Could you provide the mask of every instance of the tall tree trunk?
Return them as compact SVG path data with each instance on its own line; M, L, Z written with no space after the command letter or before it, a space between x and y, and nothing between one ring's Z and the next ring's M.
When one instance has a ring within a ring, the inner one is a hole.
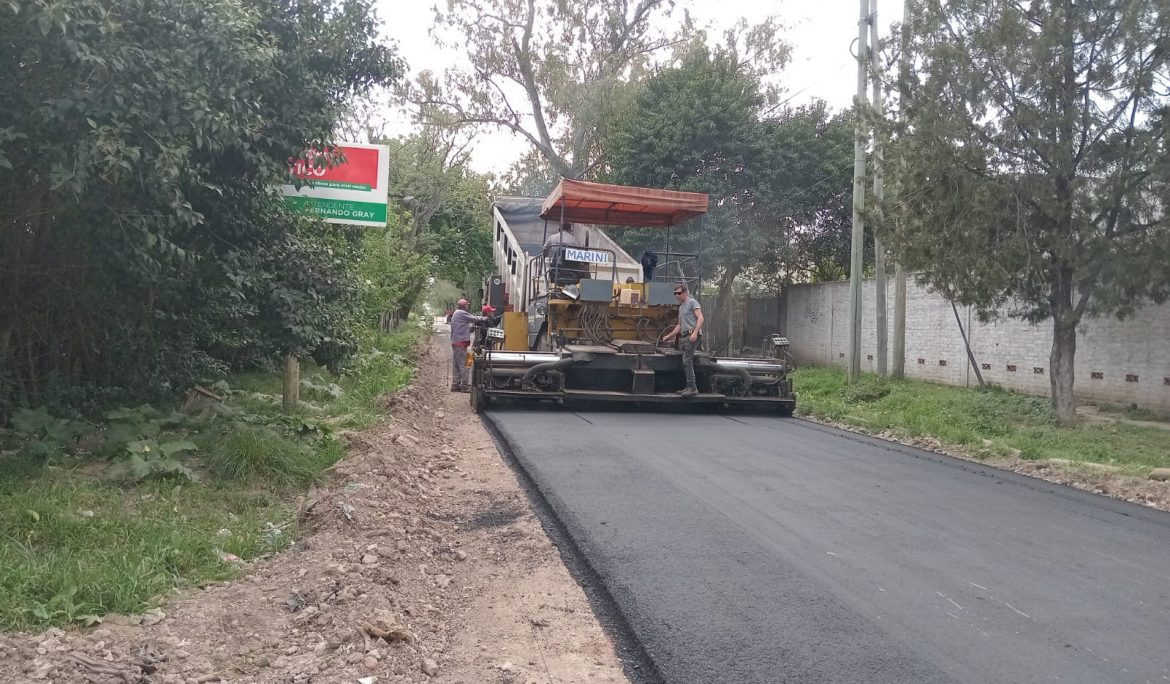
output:
M1070 425L1076 423L1076 405L1074 393L1074 361L1076 350L1076 319L1068 314L1072 312L1057 312L1053 317L1053 340L1050 356L1050 382L1052 402L1059 424Z
M11 357L11 340L15 327L15 322L7 322L0 331L0 427L7 424L11 403L15 398L15 375L11 369L15 368L14 358Z
M1076 148L1078 137L1076 132L1078 112L1077 100L1076 33L1073 22L1075 15L1073 0L1062 0L1058 8L1052 7L1059 22L1057 28L1063 49L1056 51L1054 69L1061 80L1061 86L1057 92L1058 102L1054 102L1061 113L1054 132L1056 151L1054 155L1055 231L1057 244L1075 242L1074 215L1074 182L1077 176ZM1052 290L1049 301L1053 320L1053 341L1050 356L1050 383L1052 404L1059 424L1070 425L1076 422L1074 390L1074 362L1076 347L1076 327L1081 317L1072 304L1074 289L1073 268L1068 264L1058 247L1054 256Z
M394 325L395 329L400 325L407 320L413 307L413 304L403 304L394 312Z
M717 306L713 314L703 328L710 341L707 349L721 354L730 342L729 323L734 297L734 280L742 270L743 266L742 262L736 261L727 265L718 283Z
M6 322L0 332L0 360L4 365L4 367L9 368L13 367L12 359L9 358L12 336L16 326L15 322Z

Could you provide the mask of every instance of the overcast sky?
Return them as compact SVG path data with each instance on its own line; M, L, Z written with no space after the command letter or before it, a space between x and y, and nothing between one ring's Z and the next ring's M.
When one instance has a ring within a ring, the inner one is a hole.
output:
M679 16L685 7L699 23L710 25L712 33L720 32L743 16L755 23L770 15L776 15L785 27L783 36L793 47L792 60L778 78L794 105L820 98L838 109L850 106L856 87L856 65L850 51L857 34L858 0L680 0L676 12ZM433 45L429 32L432 23L435 0L376 0L385 35L396 40L414 75L425 68L439 74L446 68L459 65L467 57L458 51L442 50ZM527 149L521 139L503 132L483 134L477 139L472 159L475 169L485 172L502 172ZM884 38L891 23L901 19L902 0L879 0L879 24ZM409 124L403 117L394 117L389 133L402 134L409 132Z

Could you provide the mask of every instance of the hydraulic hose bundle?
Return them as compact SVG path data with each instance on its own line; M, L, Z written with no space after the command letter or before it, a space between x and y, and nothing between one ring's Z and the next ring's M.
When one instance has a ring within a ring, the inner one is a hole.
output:
M612 329L609 325L607 304L599 302L592 302L585 305L577 316L577 321L582 330L583 336L593 344L604 345L612 341L614 336Z

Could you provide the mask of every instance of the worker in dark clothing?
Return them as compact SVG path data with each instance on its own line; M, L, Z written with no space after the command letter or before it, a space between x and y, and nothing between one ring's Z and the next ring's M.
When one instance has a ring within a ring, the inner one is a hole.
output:
M491 349L494 341L487 336L488 329L494 327L498 327L502 319L502 315L497 315L495 308L489 305L486 305L481 308L481 314L484 320L483 323L478 323L474 324L476 340L476 346Z
M652 281L653 277L653 273L658 263L659 259L657 255L651 251L645 251L640 262L643 268L643 272L644 276L643 281L648 283Z

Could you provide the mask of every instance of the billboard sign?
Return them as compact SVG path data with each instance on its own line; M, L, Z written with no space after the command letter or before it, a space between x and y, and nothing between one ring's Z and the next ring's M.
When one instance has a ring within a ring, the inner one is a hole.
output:
M389 148L384 145L345 143L332 148L345 157L345 161L330 168L301 160L293 160L290 165L291 174L305 184L298 189L294 184L283 185L282 190L288 207L298 213L315 215L330 223L379 227L386 225L388 200Z

